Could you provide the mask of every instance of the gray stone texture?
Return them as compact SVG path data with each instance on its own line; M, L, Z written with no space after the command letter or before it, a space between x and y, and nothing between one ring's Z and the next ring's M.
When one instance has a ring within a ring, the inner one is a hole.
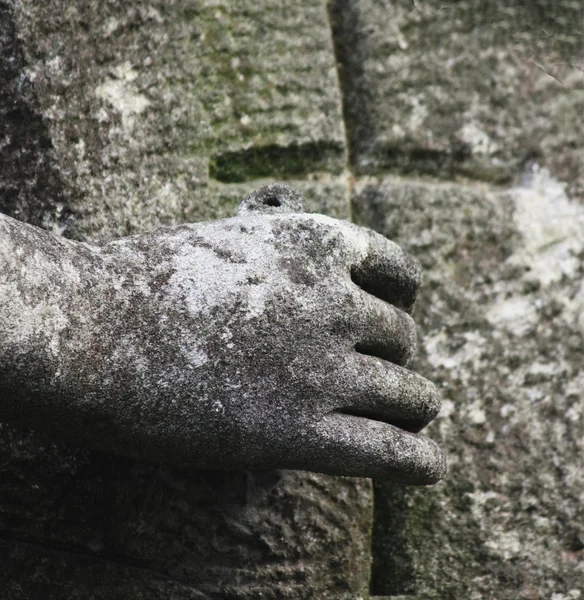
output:
M336 218L350 219L350 194L348 176L343 174L337 176L326 173L316 173L305 179L289 179L285 182L303 195L304 201L304 211L311 213L322 213ZM211 220L235 214L242 199L262 185L270 182L266 179L235 183L224 183L213 180L209 181L208 192L213 201L206 202L197 208L202 220Z
M528 160L544 162L556 177L568 182L571 197L584 194L582 134L575 125L584 110L584 50L581 38L584 6L579 0L552 0L497 2L466 0L459 2L396 0L336 0L329 2L339 61L352 168L358 174L373 174L389 170L396 173L422 175L427 174L445 178L466 176L492 182L509 182Z
M354 188L354 212L358 220L392 236L420 259L427 275L414 316L420 325L420 357L411 365L444 387L444 411L428 434L442 440L449 452L451 474L433 489L414 490L377 482L372 595L397 600L516 600L581 600L582 421L582 239L583 173L582 2L574 1L452 2L337 0L328 1L340 87L323 2L301 2L292 7L269 2L116 3L0 1L0 211L77 239L95 241L146 231L154 226L231 216L244 194L273 178L292 180L306 197L309 210L347 217L349 187ZM368 482L294 472L241 475L197 472L196 476L56 445L48 439L3 425L0 440L0 585L8 598L110 598L199 598L199 581L210 598L336 598L367 595L370 488ZM352 177L345 173L341 95Z
M432 383L405 369L416 349L416 327L410 315L420 283L420 264L380 234L345 221L302 212L302 196L288 186L274 184L261 187L243 201L236 217L157 230L95 246L66 239L0 214L0 392L6 396L0 407L0 417L75 444L116 455L188 469L295 469L347 476L390 478L403 483L432 484L445 475L443 451L418 432L440 411L440 394Z
M283 10L252 2L133 3L105 2L35 2L0 2L0 212L78 240L99 241L144 231L154 227L234 214L245 181L260 177L301 178L310 209L348 216L344 136L332 43L324 4L313 1ZM368 586L371 482L291 471L239 475L209 472L188 473L109 457L56 444L45 437L3 424L0 439L0 588L6 598L80 599L151 598L339 598L365 594ZM226 172L228 165L237 165L237 173Z
M420 259L426 275L414 316L420 327L418 356L411 368L443 386L443 410L427 433L445 445L450 469L443 483L420 491L377 481L372 591L390 596L401 594L410 599L486 599L579 598L583 543L582 394L584 379L584 208L566 196L564 187L543 170L534 170L518 185L504 191L472 186L413 181L390 177L360 181L355 190L355 218L400 242Z
M14 0L0 5L3 48L3 80L0 109L5 129L0 163L3 212L81 239L105 239L164 225L207 218L209 199L209 178L228 183L260 178L303 178L314 172L341 173L345 165L344 131L331 37L325 6L316 0L281 10L279 2L97 2L78 4Z
M381 597L407 599L538 599L571 600L580 598L584 551L583 478L584 277L583 140L584 89L582 27L584 8L581 2L385 2L337 0L329 3L343 95L351 168L358 177L353 186L353 215L357 222L374 228L401 244L420 260L426 274L414 317L419 325L420 351L412 367L443 386L444 409L428 433L446 444L450 474L433 489L413 490L378 481L375 485L372 593Z

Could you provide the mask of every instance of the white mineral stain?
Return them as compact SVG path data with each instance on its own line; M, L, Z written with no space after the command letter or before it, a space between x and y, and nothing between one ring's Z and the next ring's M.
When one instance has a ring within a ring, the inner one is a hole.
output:
M455 412L455 407L454 403L450 400L443 400L441 408L439 415L440 418L446 419L452 416Z
M556 593L553 593L550 600L579 600L582 596L582 592L577 589L572 589L566 594L560 592Z
M448 369L458 376L469 372L469 365L475 372L483 366L482 356L484 352L486 341L479 331L473 331L465 332L462 336L466 341L454 354L450 348L451 339L444 330L427 337L423 340L424 346L428 356L428 360L433 367L439 367Z
M578 256L584 249L584 207L570 200L565 191L566 185L552 177L547 169L534 165L524 178L522 185L511 189L510 193L515 205L514 218L518 231L523 235L523 244L509 260L514 263L529 266L528 278L537 278L542 286L546 287L561 280L563 276L574 278L581 264L581 260Z
M571 298L561 295L560 300L564 306L566 312L574 316L576 335L584 335L584 279L582 279L578 292Z
M251 217L246 221L247 227L253 229L253 235L233 231L226 237L221 222L206 225L204 240L192 241L197 229L185 228L181 237L177 237L178 246L171 262L172 275L169 281L171 294L176 296L178 302L184 302L192 316L208 315L216 305L222 307L235 301L241 304L246 319L260 317L265 311L268 300L274 297L274 290L279 290L285 294L289 292L297 303L305 304L318 301L319 289L299 295L293 293L294 288L285 269L275 268L280 258L274 247L274 232L266 224L265 216L255 220ZM345 236L350 240L348 244L358 257L364 257L368 250L368 239L364 236L359 237L353 225L340 223ZM327 244L327 237L339 235L339 224L332 228L323 227L321 234L323 247ZM295 242L299 246L311 244L310 234L299 230ZM319 215L311 215L311 221L328 225L332 219ZM337 258L333 252L322 259L329 261L332 265Z
M520 186L510 189L508 193L515 206L514 219L517 230L522 236L522 243L507 261L510 265L518 266L523 273L522 280L534 284L538 294L517 293L510 297L502 294L493 303L486 316L493 326L503 329L518 336L530 335L540 319L537 296L544 290L565 279L577 280L582 264L581 254L584 250L584 207L569 199L565 191L566 185L552 177L547 169L534 165L526 174ZM580 285L580 292L571 297L563 293L556 298L564 307L569 319L573 320L580 331L584 330L584 280Z
M495 153L498 149L497 144L493 142L486 132L479 128L477 124L471 121L471 122L465 124L460 131L460 138L469 145L472 153L476 155L489 155Z
M106 38L108 37L117 30L120 24L118 20L117 19L112 17L107 20L103 28L104 30L104 35Z
M448 345L449 338L444 331L440 331L432 335L426 337L423 341L424 346L428 356L428 362L435 368L441 367L451 369L456 366L456 362L449 352Z
M426 119L429 114L429 110L425 105L420 102L419 98L413 97L410 101L411 107L411 111L408 120L408 126L411 131L416 131L421 128Z
M61 57L57 55L52 58L45 63L47 71L52 74L56 74L60 72L62 66L62 62Z
M245 295L247 317L259 316L263 313L269 290L262 284L255 285L253 291L246 285L248 276L251 276L250 270L237 263L232 263L216 255L213 251L203 247L194 247L190 246L182 253L176 256L173 261L174 273L170 280L170 284L174 286L175 292L184 297L188 309L193 316L209 314L213 307L225 305L229 298L239 294L243 294L243 289L247 287Z
M29 340L34 341L38 335L48 340L48 346L53 356L58 356L60 345L60 335L70 322L56 302L41 302L31 303L30 299L22 295L15 283L0 284L0 297L10 298L10 303L6 307L4 315L8 326L3 328L6 344L13 344L17 347L26 347Z
M191 343L192 344L181 344L181 351L183 355L188 361L191 367L196 368L202 366L208 362L209 358L206 352L205 352L199 347L195 344Z
M485 542L485 546L491 549L495 553L500 556L505 560L510 560L519 556L520 556L524 547L518 533L514 531L504 531L499 527L494 527L491 531L490 539Z
M493 304L491 308L487 311L486 316L490 323L495 327L502 328L518 336L522 336L528 334L537 325L539 318L533 299L526 297L512 297L508 299L503 298Z
M115 68L113 72L115 78L110 79L99 86L95 89L96 96L110 103L121 115L123 127L127 130L134 126L135 116L143 112L151 103L144 95L136 92L133 88L132 82L138 77L138 73L132 67L130 63L127 62Z
M169 282L172 289L171 293L179 298L183 298L189 311L195 316L209 314L214 307L224 305L236 296L245 304L246 318L263 315L266 301L274 284L271 280L277 276L269 266L272 261L266 251L261 235L255 236L233 234L232 238L239 238L242 247L246 247L246 263L234 262L228 258L230 247L223 233L218 229L214 232L210 230L204 245L194 245L187 230L183 239L184 243L172 260L173 274ZM262 282L249 286L249 279L258 278L259 275ZM219 254L207 244L225 252L225 256ZM238 244L234 243L233 250L236 259Z
M487 421L486 414L484 410L481 406L481 401L476 401L469 405L466 409L466 415L469 422L474 425L484 425Z

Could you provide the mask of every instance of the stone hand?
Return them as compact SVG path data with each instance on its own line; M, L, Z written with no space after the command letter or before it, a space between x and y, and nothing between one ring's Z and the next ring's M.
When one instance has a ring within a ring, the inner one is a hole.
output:
M292 468L344 475L390 478L413 484L433 484L445 474L445 459L439 446L417 433L438 413L440 400L434 384L405 368L415 349L415 327L410 315L420 279L419 265L395 244L367 229L325 216L300 213L300 197L288 187L275 185L260 189L245 200L235 218L176 227L114 241L99 247L68 241L0 215L0 416L78 444L111 453L189 468L236 469Z

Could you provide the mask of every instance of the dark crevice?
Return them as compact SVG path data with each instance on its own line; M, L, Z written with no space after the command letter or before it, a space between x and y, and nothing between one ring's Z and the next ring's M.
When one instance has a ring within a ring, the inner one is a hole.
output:
M351 279L353 283L359 287L365 292L409 314L412 312L417 295L418 285L413 279L410 286L406 281L399 281L395 279L389 282L387 277L381 276L376 279L371 277L370 273L375 271L373 267L368 269L361 267L351 269ZM362 274L367 273L367 278Z
M368 170L393 170L404 173L438 171L451 159L438 153L414 148L405 153L402 148L384 148L385 157L383 161L373 161L369 167L361 167L360 157L365 156L373 157L374 150L368 140L375 139L374 102L364 74L364 63L359 36L360 13L358 3L347 0L329 0L327 4L341 94L350 168L357 176ZM413 561L408 552L391 552L392 547L409 548L406 536L409 509L407 488L394 483L391 498L391 515L388 516L387 496L379 492L378 483L374 481L374 515L372 527L372 563L369 592L373 595L405 594L415 592ZM351 276L354 283L368 293L380 298L387 296L387 290L373 288L356 272L352 272ZM382 415L366 411L346 410L342 413L385 422L390 422ZM394 419L389 423L407 431L417 432L423 427L411 421ZM359 344L354 348L361 353L379 357L379 349ZM408 297L407 306L400 306L410 313L415 295ZM457 159L462 160L463 156L457 155Z
M344 149L342 143L328 142L315 142L288 146L269 145L249 148L240 150L217 153L209 158L209 174L211 178L224 183L238 183L263 178L287 179L295 177L303 177L311 173L319 171L325 171L335 174L340 173L344 167Z
M398 344L392 342L392 340L382 340L374 342L370 341L364 342L358 342L355 346L355 351L362 355L374 357L394 364L401 367L405 366L409 361L411 357L411 351Z
M267 206L276 207L280 207L281 203L280 199L276 196L269 196L264 199L264 204Z
M415 139L405 140L398 145L380 142L378 138L379 116L376 107L378 101L374 96L370 79L365 72L364 66L367 62L368 30L364 27L359 3L348 0L329 0L327 5L341 95L343 118L345 126L350 168L356 176L395 174L409 176L431 176L446 179L470 175L478 180L492 181L501 184L511 181L513 173L512 165L496 168L478 164L468 144L453 141L451 148L432 148L421 146Z
M374 512L372 536L372 562L370 592L372 596L398 596L414 594L416 590L414 562L408 537L408 527L410 515L410 488L393 482L389 485L385 482L374 481ZM398 548L397 552L391 552L391 548Z
M353 172L357 175L385 175L391 173L408 176L429 176L451 180L461 176L471 176L478 181L490 181L497 184L503 184L512 181L512 164L495 169L486 164L481 166L473 156L469 145L460 143L449 149L442 150L418 146L404 142L401 146L385 145L367 149L360 155L359 162L352 164Z
M377 160L369 162L371 166L362 170L367 171L374 171L378 169L385 169L404 174L454 175L457 170L457 166L471 159L471 151L469 146L461 144L449 150L440 150L404 144L399 146L387 146L376 149Z
M360 12L358 3L350 0L329 0L327 6L341 96L343 118L345 127L350 166L355 167L358 163L358 156L363 149L363 140L368 139L375 126L371 116L372 99L370 91L365 83L364 68L364 58L360 51L359 34Z
M426 424L414 419L404 419L389 417L379 412L364 409L343 409L338 413L355 416L372 420L385 423L411 433L418 433Z

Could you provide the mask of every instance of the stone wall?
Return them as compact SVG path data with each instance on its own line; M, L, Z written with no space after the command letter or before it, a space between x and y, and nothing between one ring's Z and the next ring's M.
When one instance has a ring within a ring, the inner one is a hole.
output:
M420 351L413 367L443 386L444 404L440 417L427 430L448 448L450 475L432 489L410 489L376 481L372 593L393 598L423 599L580 599L583 540L583 436L582 419L584 371L584 148L583 5L578 2L477 2L337 1L330 6L340 69L351 169L356 177L352 188L353 218L397 241L422 261L426 279L415 315L419 324Z
M306 194L310 210L354 219L393 238L420 258L427 275L416 313L421 347L414 368L444 387L444 409L428 432L449 448L450 474L434 488L411 489L376 481L371 595L405 599L528 599L578 600L582 560L582 391L584 387L584 189L582 3L576 0L493 3L488 1L338 0L295 3L216 0L112 2L0 0L0 211L79 240L100 240L170 224L229 216L245 193L269 180L286 180ZM0 586L13 598L160 598L357 598L368 596L370 497L368 482L298 473L262 476L186 475L58 446L39 436L3 425L0 440Z

